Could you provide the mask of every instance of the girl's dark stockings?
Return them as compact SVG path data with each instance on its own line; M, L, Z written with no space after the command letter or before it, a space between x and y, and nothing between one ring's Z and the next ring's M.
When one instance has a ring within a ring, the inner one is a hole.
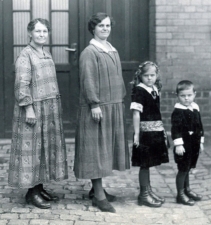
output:
M149 172L149 168L145 168L145 169L140 168L139 175L139 179L140 187L143 186L148 186L149 184L149 179L150 175Z

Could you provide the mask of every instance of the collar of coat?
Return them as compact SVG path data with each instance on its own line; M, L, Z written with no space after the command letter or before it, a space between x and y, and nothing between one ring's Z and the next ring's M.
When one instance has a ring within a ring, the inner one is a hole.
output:
M193 101L189 107L188 105L188 107L183 105L180 103L176 103L174 107L180 109L188 110L186 109L188 109L192 111L195 109L195 110L200 111L199 108L199 106L194 102Z
M151 95L152 91L156 91L157 95L159 95L159 93L157 88L154 84L152 87L149 87L142 83L140 83L136 86L139 86L143 88L148 92L149 92Z
M93 38L92 40L91 38L90 44L91 44L99 48L105 52L107 53L110 51L106 48L99 42ZM112 51L116 52L116 49L108 42L106 43L110 46L111 50Z

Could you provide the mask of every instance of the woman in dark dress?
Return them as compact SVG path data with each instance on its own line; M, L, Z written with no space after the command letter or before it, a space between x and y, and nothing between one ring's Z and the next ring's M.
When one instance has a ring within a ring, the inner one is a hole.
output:
M106 40L110 34L113 21L106 13L98 13L93 15L88 24L89 30L94 37L90 42L89 46L84 49L80 56L80 106L78 114L78 118L76 134L75 157L74 171L77 178L87 179L91 179L93 187L89 195L94 194L92 200L92 204L99 207L102 211L111 212L115 212L115 210L109 202L114 201L115 197L110 195L102 189L102 178L108 176L112 175L112 170L118 170L123 171L129 168L129 157L128 144L126 138L124 106L123 101L126 93L124 83L122 76L122 71L120 59L117 50Z

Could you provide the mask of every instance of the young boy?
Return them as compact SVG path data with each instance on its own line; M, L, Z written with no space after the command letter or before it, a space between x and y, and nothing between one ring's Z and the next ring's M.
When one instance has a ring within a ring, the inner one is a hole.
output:
M176 89L176 93L178 98L179 103L176 103L171 118L172 127L171 132L174 145L174 159L177 164L178 168L178 173L176 177L177 197L177 203L193 206L196 200L197 201L201 200L202 196L192 191L189 186L189 173L191 168L195 168L198 158L200 152L204 150L204 136L203 127L199 110L199 107L194 101L196 95L196 91L194 90L194 86L192 82L187 80L182 80L184 81L179 82Z

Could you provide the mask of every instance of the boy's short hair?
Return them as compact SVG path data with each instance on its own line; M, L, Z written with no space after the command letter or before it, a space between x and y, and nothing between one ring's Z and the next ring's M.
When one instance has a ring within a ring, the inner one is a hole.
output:
M177 85L176 90L176 94L179 94L180 91L186 90L192 88L193 88L194 93L195 91L194 85L191 81L187 80L184 80L180 81Z

